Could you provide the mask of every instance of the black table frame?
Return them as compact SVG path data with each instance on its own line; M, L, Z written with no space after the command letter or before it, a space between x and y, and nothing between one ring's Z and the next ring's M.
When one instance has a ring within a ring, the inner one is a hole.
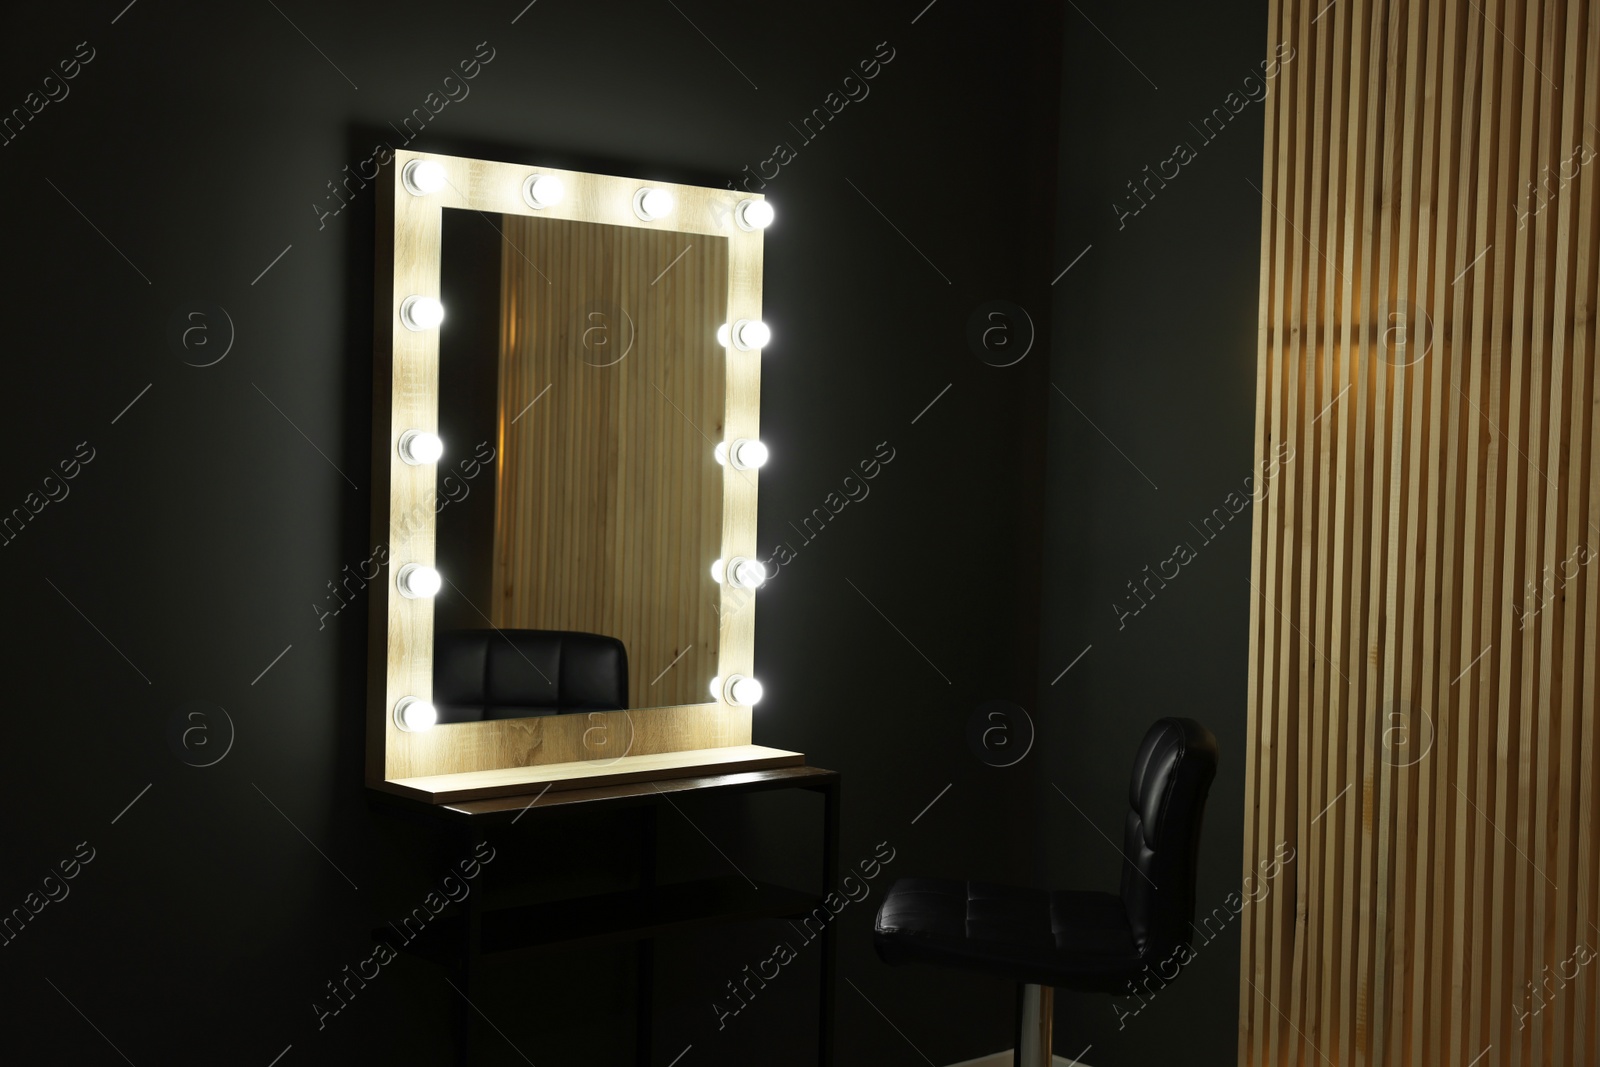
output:
M803 766L572 789L549 789L539 794L434 805L374 789L374 802L396 813L443 824L465 833L474 849L493 831L530 819L532 827L569 815L637 810L644 829L638 889L568 900L498 908L483 907L479 893L467 896L452 924L442 926L430 943L421 940L407 949L444 966L455 975L458 994L455 1017L457 1064L471 1064L475 1010L471 1005L476 965L486 955L508 951L534 952L631 941L637 945L636 1063L647 1066L651 1059L655 937L717 924L757 918L789 918L809 914L838 883L840 775L835 771ZM822 891L809 893L764 883L757 906L745 899L742 876L660 886L656 881L656 827L659 810L677 794L750 794L781 789L801 789L823 795ZM835 924L829 921L821 931L818 1064L831 1067L834 1061L836 942ZM484 938L487 918L491 936Z

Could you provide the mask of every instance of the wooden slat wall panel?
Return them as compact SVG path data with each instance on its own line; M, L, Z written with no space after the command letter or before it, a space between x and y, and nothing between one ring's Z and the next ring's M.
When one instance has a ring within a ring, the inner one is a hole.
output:
M708 570L722 548L723 470L713 461L713 446L724 439L724 352L715 330L727 320L728 243L718 237L509 215L504 220L501 379L501 452L496 516L493 624L500 627L578 630L622 638L630 659L630 708L704 703L718 664L720 590Z
M1268 34L1269 63L1280 64L1265 111L1256 448L1259 470L1279 469L1254 513L1245 876L1287 844L1297 857L1242 922L1239 1058L1242 1065L1600 1065L1600 841L1596 699L1600 617L1600 473L1594 317L1600 263L1600 16L1589 3L1552 0L1272 0Z

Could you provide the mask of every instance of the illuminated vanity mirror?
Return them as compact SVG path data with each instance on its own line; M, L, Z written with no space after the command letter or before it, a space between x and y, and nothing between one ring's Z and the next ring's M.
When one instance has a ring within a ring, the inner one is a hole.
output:
M535 786L797 763L800 754L751 745L751 710L762 694L752 665L755 604L763 574L754 549L757 470L767 455L758 433L760 358L770 335L760 318L762 230L772 213L762 200L740 192L404 152L395 154L380 210L374 445L374 537L386 546L390 580L373 602L368 784L439 800L513 793Z

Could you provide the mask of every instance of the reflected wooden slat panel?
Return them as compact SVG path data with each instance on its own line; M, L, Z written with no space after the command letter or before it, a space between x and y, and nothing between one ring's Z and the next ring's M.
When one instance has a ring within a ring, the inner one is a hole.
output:
M717 668L719 591L708 569L721 550L722 473L712 449L723 438L724 358L714 334L725 320L728 284L726 240L700 235L511 216L504 218L503 307L526 327L505 324L501 364L501 488L497 503L493 622L498 627L588 631L619 637L628 649L631 707L702 703ZM542 401L518 417L530 399L546 390Z

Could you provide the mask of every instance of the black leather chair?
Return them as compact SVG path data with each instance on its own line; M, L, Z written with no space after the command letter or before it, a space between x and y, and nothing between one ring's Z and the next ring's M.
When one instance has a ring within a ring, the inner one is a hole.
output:
M1019 1067L1050 1067L1053 989L1129 995L1150 970L1166 981L1188 957L1203 812L1218 760L1215 738L1199 723L1188 719L1163 717L1148 730L1134 762L1122 849L1125 858L1119 893L1033 890L947 879L909 878L896 881L887 892L874 924L877 954L890 964L917 962L975 970L1015 980L1021 984L1015 1064Z
M628 697L628 662L623 642L613 637L579 632L515 629L444 630L436 634L434 653L434 702L440 724L627 708Z

